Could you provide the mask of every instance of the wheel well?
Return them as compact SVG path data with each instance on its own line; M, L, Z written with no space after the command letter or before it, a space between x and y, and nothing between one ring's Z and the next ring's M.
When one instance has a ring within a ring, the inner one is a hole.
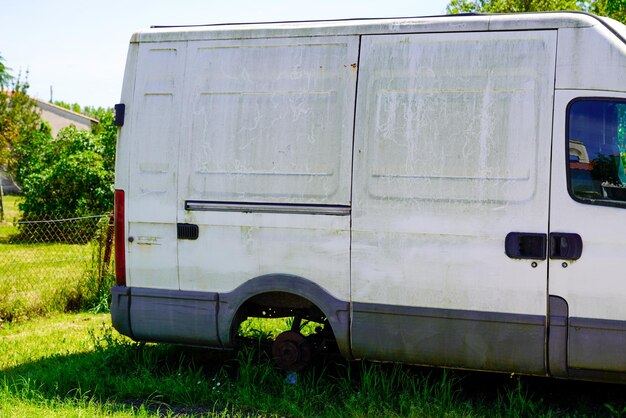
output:
M241 304L234 317L231 329L232 337L236 336L240 324L248 318L252 317L259 318L270 318L299 317L303 319L324 324L330 327L327 320L326 316L322 310L309 300L301 296L286 292L279 291L262 293L251 297Z
M334 339L341 354L347 359L351 359L349 327L350 321L350 301L338 299L319 285L302 277L286 274L274 273L252 278L231 291L219 294L218 315L218 337L223 347L232 347L235 342L240 324L247 318L296 317L315 322L321 321L324 325L323 329L325 336Z

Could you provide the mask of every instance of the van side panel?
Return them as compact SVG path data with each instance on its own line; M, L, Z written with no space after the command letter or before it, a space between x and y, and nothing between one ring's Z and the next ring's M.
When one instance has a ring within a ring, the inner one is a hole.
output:
M421 34L366 36L362 39L356 122L351 294L353 303L352 346L355 357L383 359L399 358L407 362L545 374L545 340L547 268L541 252L538 260L509 258L505 253L505 238L509 232L546 234L548 217L550 145L556 45L556 31L447 34Z
M337 300L349 301L349 273L352 139L359 39L356 35L339 37L308 37L190 42L187 63L189 83L186 87L185 115L182 128L188 140L182 144L178 188L178 222L199 225L199 234L197 240L180 240L178 245L180 285L181 290L230 292L255 277L267 277L278 274L282 277L302 277L315 283ZM295 284L292 292L299 293Z
M183 198L209 201L338 204L348 205L350 200L351 146L354 95L358 46L358 37L260 39L196 42L190 43L186 70L191 74L185 94L186 106L185 134L190 139L185 142L180 186Z
M556 89L611 91L624 91L626 84L626 73L624 69L626 58L626 44L615 36L609 29L597 23L593 28L559 28L559 50L563 52L558 55L556 79Z
M119 332L139 340L231 348L237 323L247 315L290 314L327 318L344 357L626 382L626 289L622 281L626 230L622 194L626 173L617 170L620 180L591 175L594 153L616 144L620 152L610 151L611 170L624 163L626 111L626 25L579 12L541 14L454 16L152 28L132 35L121 101L126 107L125 123L118 134L115 188L124 192L126 282L112 288L111 322ZM578 102L596 102L572 112Z

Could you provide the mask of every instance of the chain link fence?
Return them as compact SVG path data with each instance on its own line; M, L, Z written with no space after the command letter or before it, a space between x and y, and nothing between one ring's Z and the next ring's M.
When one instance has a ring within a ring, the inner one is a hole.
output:
M113 281L111 273L111 256L113 252L113 221L110 215L79 217L60 216L56 214L35 219L4 222L0 228L0 321L10 321L53 312L59 312L90 308L104 310L108 309L108 290Z

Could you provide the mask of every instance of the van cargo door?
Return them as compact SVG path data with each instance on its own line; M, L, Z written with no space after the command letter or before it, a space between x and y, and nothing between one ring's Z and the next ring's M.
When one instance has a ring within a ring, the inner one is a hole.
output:
M544 373L547 290L546 242L548 226L549 176L552 104L553 100L556 42L556 31L537 31L363 36L361 48L355 140L351 291L353 304L352 343L354 356L466 368Z

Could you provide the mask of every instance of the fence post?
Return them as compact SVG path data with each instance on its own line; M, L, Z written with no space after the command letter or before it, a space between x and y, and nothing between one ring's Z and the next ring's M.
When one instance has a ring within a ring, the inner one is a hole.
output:
M106 274L109 268L112 250L113 239L114 223L114 215L111 211L109 218L109 223L107 228L106 243L104 256L104 260L103 273Z
M4 207L3 200L4 198L2 182L3 180L3 175L0 171L0 223L4 221Z

